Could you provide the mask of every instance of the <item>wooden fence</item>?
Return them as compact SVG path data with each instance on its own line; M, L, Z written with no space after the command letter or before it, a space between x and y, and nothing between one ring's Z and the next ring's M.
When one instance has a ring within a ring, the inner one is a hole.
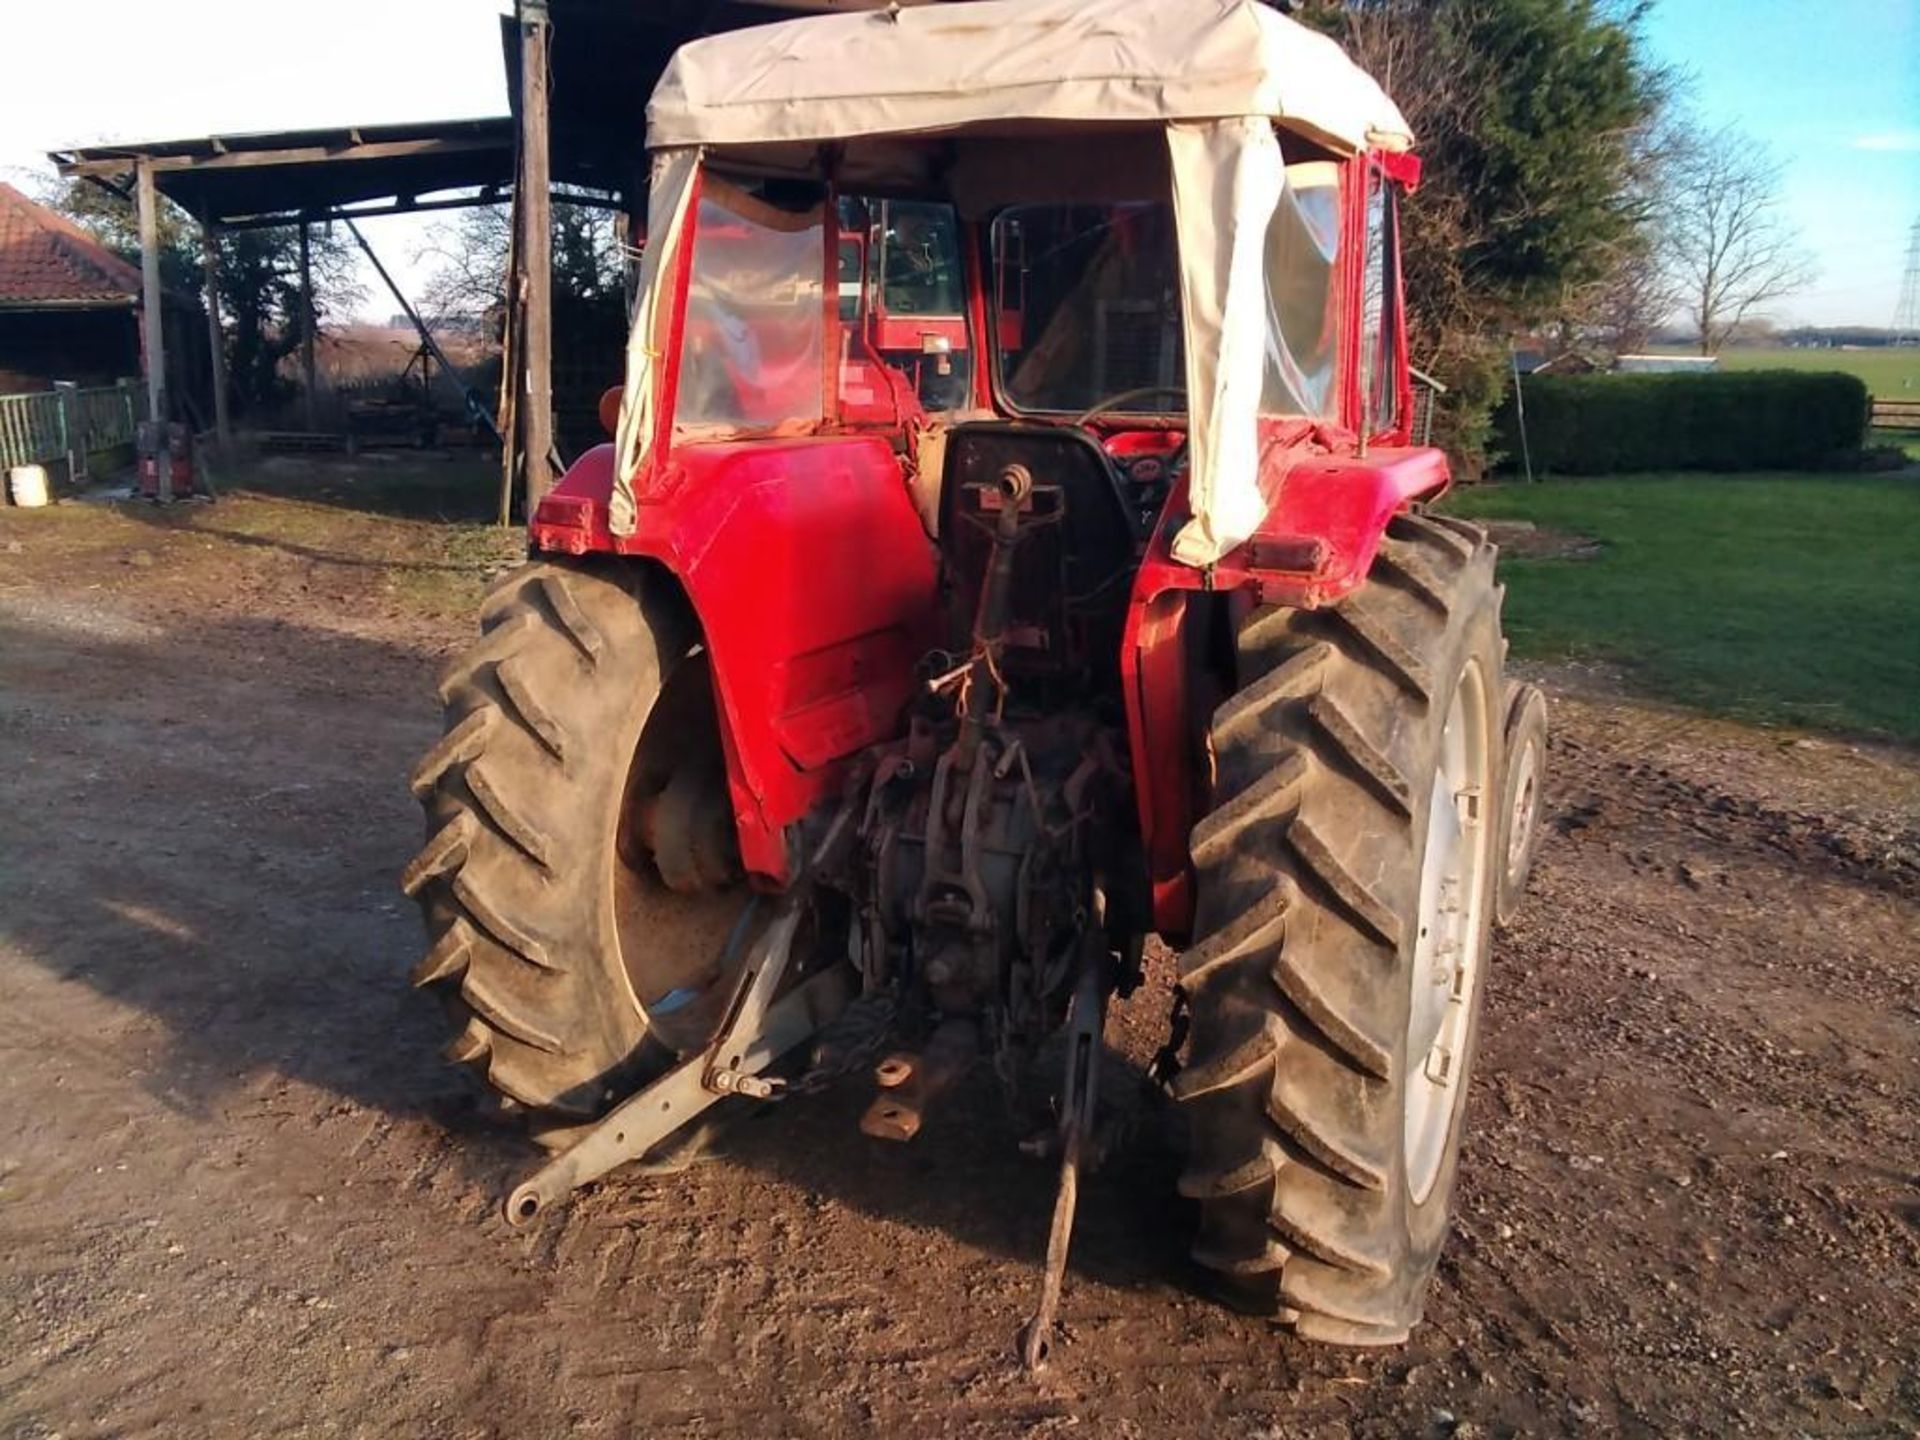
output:
M1875 396L1871 403L1870 424L1876 428L1920 430L1920 398L1896 398Z

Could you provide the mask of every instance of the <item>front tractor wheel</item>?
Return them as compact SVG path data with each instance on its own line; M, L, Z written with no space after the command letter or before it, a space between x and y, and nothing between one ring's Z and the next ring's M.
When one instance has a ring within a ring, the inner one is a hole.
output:
M1359 1345L1398 1343L1418 1321L1448 1224L1497 886L1503 683L1494 549L1474 526L1424 513L1394 519L1367 584L1329 610L1258 610L1238 630L1239 689L1213 715L1213 806L1191 834L1198 885L1194 947L1183 957L1181 984L1192 1011L1190 1059L1173 1084L1191 1114L1192 1156L1180 1189L1201 1204L1196 1256L1251 1302L1277 1310L1305 1338Z
M1500 877L1497 888L1496 919L1503 926L1514 921L1525 891L1540 839L1539 820L1541 812L1547 738L1547 705L1543 693L1533 684L1510 685L1504 725L1504 774L1501 805Z
M402 875L402 886L424 909L430 947L411 978L443 995L458 1032L446 1052L546 1125L588 1119L683 1050L704 1041L724 938L741 905L711 687L691 616L678 593L650 571L533 563L508 576L483 605L480 640L448 667L440 684L446 731L415 769L411 786L426 811L427 842Z

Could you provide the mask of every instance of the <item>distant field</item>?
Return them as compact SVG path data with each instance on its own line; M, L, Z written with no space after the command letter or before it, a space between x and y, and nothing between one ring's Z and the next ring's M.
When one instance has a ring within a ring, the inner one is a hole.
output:
M1863 379L1872 395L1890 398L1920 398L1920 346L1851 350L1835 349L1740 348L1723 351L1720 357L1721 368L1728 370L1782 369L1847 372Z
M1518 653L1552 660L1601 658L1622 665L1647 691L1734 717L1920 741L1920 584L1920 487L1910 480L1867 475L1781 475L1703 476L1695 474L1474 487L1455 493L1448 507L1475 518L1530 520L1551 531L1598 540L1598 555L1579 559L1514 557L1502 561L1508 630Z

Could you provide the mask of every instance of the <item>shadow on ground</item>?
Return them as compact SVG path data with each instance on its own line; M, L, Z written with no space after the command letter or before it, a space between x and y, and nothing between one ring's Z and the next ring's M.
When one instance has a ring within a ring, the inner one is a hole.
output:
M864 1077L850 1077L828 1092L736 1118L716 1142L717 1154L777 1178L799 1195L822 1195L865 1215L946 1233L977 1250L1032 1262L1037 1283L1056 1191L1059 1162L1023 1155L1019 1142L1049 1129L1062 1047L1054 1042L1026 1072L1014 1114L990 1066L983 1062L931 1110L921 1135L908 1144L876 1140L859 1133L859 1119L876 1090ZM1205 1279L1188 1258L1193 1219L1174 1189L1181 1161L1170 1106L1131 1059L1107 1048L1101 1071L1102 1125L1108 1128L1108 1155L1081 1183L1070 1271L1120 1287L1174 1283L1198 1289ZM1143 991L1132 1003L1151 1003Z
M21 859L0 869L0 940L58 977L83 983L161 1022L99 1039L162 1102L204 1116L260 1091L261 1075L273 1072L393 1115L423 1112L458 1128L475 1122L472 1093L436 1061L440 1023L404 983L418 944L418 920L394 882L420 827L404 782L408 765L434 734L430 660L398 647L258 618L205 621L189 641L132 628L123 639L76 629L61 611L40 605L23 624L14 605L0 610L0 654L7 656L0 711L16 760L0 822L0 851Z
M437 1056L448 1034L434 1006L405 983L421 946L419 919L394 882L421 832L404 776L435 733L430 660L400 647L260 618L205 622L191 639L75 633L46 611L29 623L0 607L0 651L9 657L0 715L22 764L0 824L0 851L33 858L0 873L0 945L151 1018L100 1040L121 1065L136 1050L138 1079L161 1102L205 1119L272 1103L277 1075L394 1117L421 1115L457 1133L470 1179L501 1191L539 1162L540 1152L499 1122L475 1086ZM870 1140L856 1129L870 1090L854 1079L825 1096L736 1115L719 1140L719 1154L803 1192L830 1195L861 1212L946 1231L981 1250L1041 1261L1057 1167L1021 1156L1016 1142L1046 1125L1058 1056L1045 1050L1028 1081L1016 1120L988 1066L979 1065L911 1147ZM1109 1051L1102 1089L1129 1126L1123 1143L1084 1188L1072 1268L1118 1285L1150 1283L1185 1274L1186 1222L1172 1193L1177 1159L1162 1135L1163 1109L1132 1062ZM615 1176L605 1183L610 1204L629 1186L675 1183Z
M296 559L366 571L466 577L475 571L471 556L440 551L391 554L367 550L359 536L349 533L332 538L325 523L309 526L307 538L295 538L284 533L290 519L282 510L272 530L245 530L227 520L232 507L173 506L164 508L137 501L121 507L123 515L168 534L207 536L241 546L290 556ZM517 532L490 529L479 533L482 545L497 535L504 551L517 545Z
M224 467L225 493L268 495L396 518L451 522L488 522L498 517L501 472L497 456L462 452L376 452L347 457L259 455Z

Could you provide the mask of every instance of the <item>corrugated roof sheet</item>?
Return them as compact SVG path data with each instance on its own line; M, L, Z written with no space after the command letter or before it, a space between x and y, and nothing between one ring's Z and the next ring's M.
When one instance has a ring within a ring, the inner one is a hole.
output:
M141 293L142 278L138 268L118 258L72 222L5 183L0 183L0 306L29 307L38 304L76 304L117 305L135 302Z

